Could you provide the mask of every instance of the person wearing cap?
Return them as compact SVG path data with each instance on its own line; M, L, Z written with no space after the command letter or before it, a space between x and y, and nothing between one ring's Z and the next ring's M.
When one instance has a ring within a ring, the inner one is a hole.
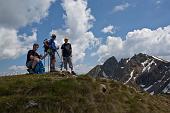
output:
M53 34L52 33L51 38L49 41L49 50L51 51L48 52L50 56L50 72L52 72L57 71L55 69L55 65L56 61L55 52L60 48L56 47L56 46L55 42L54 42L56 38L56 36L57 35Z
M39 47L39 46L36 42L33 46L33 49L28 51L27 55L26 66L27 67L29 72L32 73L33 73L33 70L38 62L40 61L41 55L40 55L36 52Z
M73 71L72 57L72 48L70 43L68 43L68 39L69 40L66 36L64 39L64 43L61 47L62 53L62 57L64 65L64 69L67 71L68 70L67 65L68 63L69 65L70 70L71 68L71 73L74 74L76 73Z

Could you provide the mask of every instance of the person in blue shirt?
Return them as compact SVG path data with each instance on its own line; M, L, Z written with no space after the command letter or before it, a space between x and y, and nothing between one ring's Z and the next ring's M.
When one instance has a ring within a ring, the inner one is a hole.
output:
M52 33L51 38L49 41L49 47L48 52L50 56L50 72L52 72L57 71L55 69L55 65L56 61L55 52L60 48L56 47L56 45L54 41L56 39L56 35L54 33L53 35Z

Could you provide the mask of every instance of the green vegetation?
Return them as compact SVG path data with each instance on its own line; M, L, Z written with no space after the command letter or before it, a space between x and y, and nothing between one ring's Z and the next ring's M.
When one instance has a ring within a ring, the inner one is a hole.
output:
M102 79L101 78L95 79L85 75L82 75L78 77L66 76L62 77L55 74L51 75L22 75L7 77L0 77L0 113L170 113L170 100L169 96L158 95L156 96L152 96L148 94L140 92L137 92L133 89L121 84L121 83L110 80ZM103 92L104 85L107 91Z

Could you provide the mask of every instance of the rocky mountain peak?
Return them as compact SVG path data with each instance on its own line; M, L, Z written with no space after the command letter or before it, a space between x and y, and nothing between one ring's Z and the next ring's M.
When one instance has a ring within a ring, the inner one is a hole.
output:
M104 77L120 81L125 84L133 86L137 89L140 89L148 92L152 94L165 93L170 93L170 90L168 86L170 85L170 62L167 61L154 56L150 56L146 54L140 53L139 53L130 58L122 59L118 62L114 56L108 59L103 65L97 66L99 68L100 66L100 70L96 70L96 67L89 72L88 74L91 76L96 77L101 76L99 77Z

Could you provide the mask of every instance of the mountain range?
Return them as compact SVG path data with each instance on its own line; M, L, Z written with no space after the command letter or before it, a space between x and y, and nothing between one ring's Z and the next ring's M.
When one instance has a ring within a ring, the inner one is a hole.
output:
M146 91L153 95L154 94L158 94L162 93L166 94L170 94L170 62L154 56L147 55L147 54L140 53L130 58L122 59L119 61L113 56L107 60L105 61L103 65L98 65L88 72L88 76L89 75L96 78L97 77L102 77L119 81L123 83L124 84L134 87L138 90Z

